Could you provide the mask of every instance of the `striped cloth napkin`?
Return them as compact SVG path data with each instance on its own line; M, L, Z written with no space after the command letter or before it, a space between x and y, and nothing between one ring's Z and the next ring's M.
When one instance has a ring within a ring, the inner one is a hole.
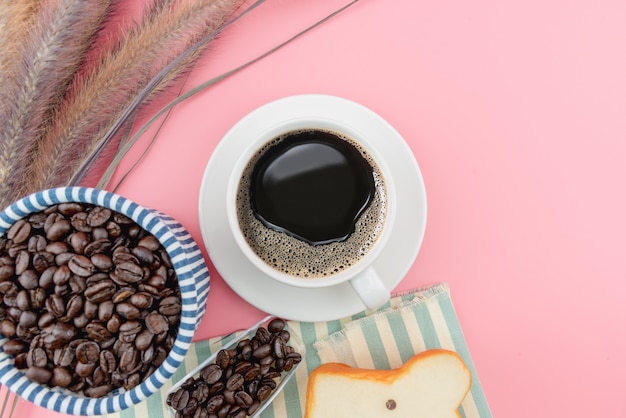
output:
M454 309L447 284L440 283L431 286L394 295L386 305L377 310L365 311L353 316L334 321L313 323L289 321L292 332L299 332L302 340L306 346L306 354L295 376L262 414L262 418L301 418L304 414L305 396L309 373L320 364L333 361L340 361L357 367L383 369L396 368L413 355L427 349L442 348L455 351L462 357L472 374L472 386L459 411L462 418L491 418L491 414L465 341ZM131 418L140 417L161 418L170 417L168 410L163 406L167 391L189 371L193 370L198 364L239 334L235 334L194 343L181 366L168 383L159 392L133 408L114 414L105 415L110 418Z

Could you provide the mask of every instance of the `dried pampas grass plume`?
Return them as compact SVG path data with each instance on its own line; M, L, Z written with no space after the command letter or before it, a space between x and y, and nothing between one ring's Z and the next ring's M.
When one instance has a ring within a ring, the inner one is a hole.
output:
M74 74L81 64L85 53L91 46L91 41L98 31L110 8L111 0L56 0L37 3L38 7L24 5L6 18L8 31L4 34L10 53L3 51L2 70L9 74L5 81L0 95L2 128L0 132L0 206L4 207L17 197L15 192L30 166L39 139L52 119L52 111L60 102ZM17 4L22 2L16 2L12 8L18 9Z
M204 36L219 29L241 4L243 0L174 0L155 3L146 14L144 19L136 25L116 43L103 52L96 64L89 68L84 75L75 79L69 89L66 99L60 104L52 125L41 141L36 151L37 157L27 173L25 186L19 194L24 194L38 190L67 184L80 166L85 156L101 142L102 138L133 100L164 66L173 61ZM171 71L163 81L153 89L153 94L157 94L180 74L189 69L196 55ZM110 158L116 149L116 140L108 144Z

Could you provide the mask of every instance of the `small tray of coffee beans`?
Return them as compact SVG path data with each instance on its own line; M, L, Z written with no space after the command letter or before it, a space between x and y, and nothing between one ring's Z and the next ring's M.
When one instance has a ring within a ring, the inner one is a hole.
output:
M235 418L257 417L272 401L294 375L305 353L305 347L299 336L290 330L287 321L274 317L267 317L242 333L225 345L196 367L169 390L165 402L172 418L176 418L237 417Z

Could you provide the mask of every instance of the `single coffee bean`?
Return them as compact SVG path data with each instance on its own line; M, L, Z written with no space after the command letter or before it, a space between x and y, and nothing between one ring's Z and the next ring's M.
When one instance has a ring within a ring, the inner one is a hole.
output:
M104 301L98 305L98 314L97 316L99 321L103 322L107 322L112 316L114 312L115 306L113 302L111 301Z
M69 246L67 243L63 242L55 241L57 242L52 242L46 245L44 249L46 250L44 251L51 254L54 256L64 253L68 252L69 250ZM39 237L42 238L44 237Z
M35 289L29 290L29 298L32 309L38 311L45 306L45 303L47 295L45 290L41 288L37 288Z
M139 360L138 352L134 346L130 346L121 356L119 362L119 368L122 373L130 373L135 370L138 364Z
M73 379L72 374L67 368L63 367L55 367L52 371L52 383L54 386L58 386L62 388L65 388L70 385Z
M179 315L181 311L181 302L179 297L172 296L163 299L159 304L159 308L158 310L160 314L168 316Z
M224 396L219 394L210 398L207 402L206 406L207 410L210 414L214 414L218 412L224 404L225 400Z
M104 255L112 246L112 242L105 238L103 239L97 239L87 245L84 249L84 255L91 258L95 255L100 254Z
M40 251L33 255L32 260L33 267L36 271L41 273L49 267L55 265L55 255L49 252L45 251Z
M11 226L7 232L7 238L13 241L14 243L19 244L25 242L28 238L31 232L31 224L24 219L20 219Z
M130 303L139 309L147 309L151 307L153 303L154 297L148 293L144 292L140 292L134 294L130 296ZM174 298L179 300L176 296Z
M58 267L56 266L51 266L43 272L40 274L38 284L40 288L45 289L49 289L54 283L53 279L54 275L58 269Z
M84 254L84 250L89 243L90 243L90 239L89 235L85 232L78 231L71 234L69 238L69 243L72 248L76 254Z
M157 251L161 246L161 245L157 239L153 236L152 235L148 235L148 236L143 237L138 241L138 245L151 251Z
M54 350L54 354L53 361L56 366L65 367L69 367L73 362L75 358L75 349L67 346Z
M67 202L63 203L60 203L57 207L58 212L62 214L67 216L71 216L75 214L84 210L84 206L79 203L73 202Z
M257 400L256 400L248 407L247 411L247 415L251 416L258 410L261 405L261 402Z
M68 253L62 253L55 256L55 262L57 266L59 266L68 265L69 261L74 257L74 254L70 252L66 252Z
M66 312L65 301L64 303L63 297L57 294L53 294L46 300L46 305L48 312L52 313L55 317L60 318L64 316Z
M100 358L100 346L95 342L91 341L87 341L80 344L76 349L76 359L81 363L85 364L98 362Z
M70 277L69 282L69 286L71 290L72 293L78 293L83 294L87 287L87 283L85 278L80 276L79 276L74 275Z
M14 269L15 274L19 276L27 270L30 266L31 261L29 252L25 250L18 252L15 258Z
M9 338L15 336L16 332L16 325L12 321L8 319L5 319L0 322L0 333L6 337Z
M265 343L253 351L253 357L260 359L270 356L272 352L272 347L269 343Z
M135 341L135 345L137 349L143 351L148 349L151 345L153 341L154 335L150 330L144 329L136 336Z
M169 324L163 315L155 312L151 312L145 319L145 323L147 328L151 333L156 335L161 334L169 330Z
M38 287L39 281L39 275L35 270L29 269L20 274L18 279L18 283L25 289L33 289Z
M103 385L107 380L108 382L108 377L101 367L97 366L94 370L93 375L90 377L86 379L86 381L91 387L95 387Z
M92 228L91 235L94 240L107 239L108 239L109 236L107 231L105 227L101 226L102 227L98 227Z
M262 327L259 327L256 332L255 336L258 341L262 344L265 344L270 342L271 336L269 332L266 328Z
M39 317L38 322L38 327L41 329L46 328L51 325L56 321L56 317L50 312L45 312Z
M112 351L108 350L102 350L100 353L100 366L105 373L109 374L113 372L117 367L117 361L115 356Z
M118 332L122 321L119 315L115 314L113 314L111 318L111 319L108 320L106 324L106 328L110 333L114 334Z
M100 272L92 275L86 278L84 278L87 286L88 287L93 284L97 283L101 281L108 280L110 279L110 274L106 272Z
M209 395L209 387L207 383L201 380L197 382L196 381L196 386L194 390L191 392L191 396L197 400L199 404L202 404L208 399Z
M272 378L263 377L263 378L261 381L261 385L266 385L270 387L273 391L277 386L277 385L276 381Z
M128 390L140 384L142 379L142 377L140 373L132 373L125 381L123 387ZM149 373L145 373L145 374L149 374L152 372L147 372Z
M123 303L118 303L115 307L117 315L118 314L123 318L130 320L134 320L139 318L142 312L132 304L125 302L121 302Z
M269 332L273 334L277 334L281 332L284 329L285 325L285 321L281 319L277 318L274 318L268 323L267 328Z
M273 379L279 377L281 374L281 372L274 368L270 368L270 370L266 373L264 375L264 379Z
M257 399L262 402L266 400L271 394L273 390L270 385L262 385L258 390L256 394Z
M51 380L52 376L52 372L46 368L38 367L29 367L25 374L27 378L38 383L43 384L47 384Z
M108 255L103 253L97 253L92 255L90 259L93 265L100 271L104 272L109 271L113 266L112 258Z
M155 258L152 252L148 248L141 246L139 246L132 249L131 252L142 264L146 265L150 265L154 262Z
M147 364L145 365L150 365L152 364L155 357L155 348L154 344L153 344L149 346L149 347L142 351L141 357L142 363Z
M227 351L223 349L221 349L218 353L216 357L216 363L220 368L225 369L230 365L230 356L229 356Z
M135 294L136 291L134 287L127 286L121 288L117 290L117 292L113 295L112 300L113 303L119 303L124 301L131 297L131 296Z
M83 311L83 307L84 303L83 298L80 294L75 294L70 297L67 303L66 312L63 318L67 320L73 319L80 315Z
M30 311L23 311L20 315L18 325L26 328L30 328L36 326L38 319L37 315L34 312Z
M216 364L210 364L201 371L200 374L201 378L205 381L210 385L214 384L221 379L223 372L221 367Z
M92 319L93 319L97 317L98 309L98 304L91 300L88 299L84 301L84 313L87 318Z
M114 282L110 280L101 280L88 287L85 291L85 297L90 301L97 303L102 302L111 298L116 292L117 288Z
M116 265L115 270L115 276L120 283L124 284L131 284L140 282L143 278L143 269L137 264L130 262L125 262Z
M27 349L27 345L23 342L19 340L9 340L4 343L2 348L3 348L4 353L15 356L23 352Z
M70 222L64 219L58 219L50 225L46 232L46 238L50 241L58 241L68 234L69 234L72 228Z
M54 273L53 277L53 281L55 285L63 285L67 284L72 276L72 273L68 265L62 265L64 266L57 267L57 268Z
M96 367L96 363L85 363L77 362L74 369L78 376L83 378L90 377L93 373Z
M75 339L77 332L76 328L72 325L68 323L58 322L54 324L51 335L54 340L62 344L67 343ZM51 345L56 345L55 343Z
M2 282L6 280L9 280L13 275L15 271L14 265L11 261L11 263L7 263L0 260L0 282Z
M250 406L251 406L254 401L254 400L251 395L246 392L242 390L236 392L234 396L236 404L241 407L246 409Z
M244 377L240 373L236 373L231 376L230 376L226 382L226 388L230 390L235 391L239 389L243 386L244 381Z
M253 364L251 362L245 361L238 361L233 365L232 369L234 373L238 373L243 374L245 373L252 368L253 368Z
M87 222L89 226L94 227L98 227L104 225L111 218L112 214L111 210L107 208L96 206L90 211L87 217Z
M75 274L79 276L86 277L90 276L96 272L96 268L88 257L83 255L75 255L69 260L68 265L69 269Z
M19 291L16 297L16 302L17 308L23 311L27 311L31 309L31 304L29 291L25 290L20 290L22 291Z
M105 224L105 228L110 238L115 238L119 237L122 233L122 228L116 223L112 221L110 221Z
M175 392L168 396L167 403L173 408L178 411L182 411L187 405L189 401L190 397L190 393L186 389L180 388Z
M99 398L104 396L109 393L113 389L112 385L108 384L105 384L100 386L94 387L90 387L86 388L84 392L87 397L95 398Z
M112 337L112 335L102 323L93 322L86 325L85 329L87 333L90 338L97 342L102 342Z
M281 359L284 357L285 353L285 341L281 338L276 336L273 340L273 354L276 358Z
M32 348L27 355L27 363L28 367L34 367L45 368L48 362L48 358L44 349L42 348Z
M261 372L261 368L258 364L254 364L252 368L251 368L245 372L244 377L246 381L251 381L255 379L260 376Z

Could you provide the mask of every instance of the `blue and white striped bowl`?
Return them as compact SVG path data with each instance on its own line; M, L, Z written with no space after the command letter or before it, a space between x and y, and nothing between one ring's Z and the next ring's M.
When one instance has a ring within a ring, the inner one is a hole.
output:
M126 409L142 401L159 390L179 367L188 350L197 327L204 313L209 289L209 273L200 249L185 228L172 218L158 211L143 207L123 197L106 191L81 187L67 187L47 190L30 195L12 204L0 213L0 238L18 220L32 213L39 212L52 205L67 202L78 202L102 206L126 215L159 240L169 254L178 278L182 301L181 322L176 340L173 348L162 365L142 383L129 391L117 390L102 398L94 399L80 396L64 389L47 387L29 380L14 364L13 357L6 354L1 350L6 338L0 338L0 382L23 398L48 409L63 413L77 415L98 415L115 412Z

